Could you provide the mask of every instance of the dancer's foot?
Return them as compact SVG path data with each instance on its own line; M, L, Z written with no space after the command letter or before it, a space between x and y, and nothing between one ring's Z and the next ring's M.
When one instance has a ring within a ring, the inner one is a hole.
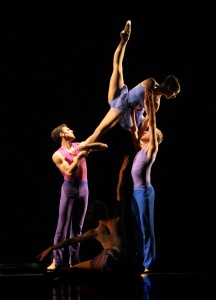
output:
M55 261L55 260L54 258L50 266L47 267L47 271L54 271L57 267Z
M147 268L145 268L144 271L144 273L150 273L150 270Z
M126 23L125 27L123 31L121 31L120 35L121 39L125 41L125 42L129 40L131 32L131 22L129 19Z

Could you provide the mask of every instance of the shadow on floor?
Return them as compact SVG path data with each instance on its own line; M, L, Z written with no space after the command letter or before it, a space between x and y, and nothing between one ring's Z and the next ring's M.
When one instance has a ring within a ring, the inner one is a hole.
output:
M71 300L100 299L100 300L123 299L143 300L170 299L191 299L197 297L207 298L212 299L216 297L215 286L216 272L159 272L151 273L144 278L134 273L106 273L108 274L92 271L86 271L73 269L73 271L66 267L61 268L53 272L47 272L45 265L38 263L27 263L25 264L0 264L0 276L1 292L5 299L13 299L14 297L27 298L32 300L36 299Z

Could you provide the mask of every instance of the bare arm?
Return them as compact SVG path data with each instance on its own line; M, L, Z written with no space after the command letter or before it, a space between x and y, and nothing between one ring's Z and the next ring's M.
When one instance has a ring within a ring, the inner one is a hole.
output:
M146 114L145 118L142 123L139 129L138 136L138 141L140 141L142 136L144 132L148 129L149 125L149 118L147 114ZM139 148L138 150L140 150L141 146ZM140 142L139 143L140 146Z
M124 158L122 165L119 172L119 176L117 186L117 199L118 201L122 201L123 196L124 184L125 175L125 171L129 162L129 157L127 154Z
M156 113L158 111L160 106L160 102L155 102L154 100L154 109Z
M142 136L145 130L146 131L148 129L149 125L149 117L147 111L148 111L148 107L147 109L145 104L146 115L144 120L139 129L138 140L139 138L139 141ZM147 98L146 96L147 101L146 99L145 102L148 102L148 97L150 97L150 101L153 101L154 105L154 109L155 113L157 112L160 106L160 102L155 102L154 97L154 96L152 93L150 96L149 94Z
M104 143L98 142L97 142L86 144L85 140L84 142L82 142L78 145L78 149L81 150L86 150L90 152L91 151L102 151L107 149L108 147L108 145Z
M146 113L145 119L144 120L139 129L139 141L142 136L145 130L146 131L148 129L149 125L149 118L147 110L148 112L148 107L146 107L146 103L150 100L151 101L153 101L154 107L154 111L157 112L160 106L160 102L156 102L155 99L156 95L154 93L154 88L158 85L155 79L153 78L148 78L141 83L145 88L145 92L144 105Z
M149 130L148 128L150 135L150 146L148 149L147 153L148 157L152 157L153 155L157 153L158 147L158 145L156 133L156 117L155 112L154 99L153 95L150 97L146 98L146 108L149 119Z
M83 150L79 152L77 156L74 156L72 164L68 164L63 155L62 156L59 152L55 152L52 157L52 159L53 161L61 172L63 174L70 176L76 171L82 159L88 156L89 152L90 151Z
M50 254L53 250L66 247L70 245L82 242L88 240L93 239L97 236L97 232L96 228L94 229L88 230L88 231L81 235L73 238L71 239L67 239L60 242L56 244L49 247L42 252L37 256L37 259L40 261L44 260L45 257Z
M130 129L130 131L133 143L136 151L138 152L140 149L139 141L138 137L139 137L137 124L136 121L136 107L134 107L131 111L131 116L133 125L132 126Z

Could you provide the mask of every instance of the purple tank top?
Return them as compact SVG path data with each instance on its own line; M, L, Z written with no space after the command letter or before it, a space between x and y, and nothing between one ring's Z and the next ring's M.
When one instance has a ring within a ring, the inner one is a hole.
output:
M149 184L151 184L151 168L153 163L155 159L149 159L146 154L146 149L144 148L145 149L141 149L136 155L134 159L132 167L131 172L133 183L134 186L139 186Z

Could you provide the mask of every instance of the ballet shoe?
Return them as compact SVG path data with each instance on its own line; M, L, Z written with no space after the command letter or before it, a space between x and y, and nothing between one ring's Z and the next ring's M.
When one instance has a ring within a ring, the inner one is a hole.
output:
M131 22L129 19L126 23L125 27L123 31L122 30L120 34L121 38L125 41L128 41L130 37L131 31Z
M52 271L56 270L57 266L56 265L55 260L54 258L51 264L51 266L50 264L47 268L47 271Z
M149 273L151 271L147 268L145 268L144 273Z

